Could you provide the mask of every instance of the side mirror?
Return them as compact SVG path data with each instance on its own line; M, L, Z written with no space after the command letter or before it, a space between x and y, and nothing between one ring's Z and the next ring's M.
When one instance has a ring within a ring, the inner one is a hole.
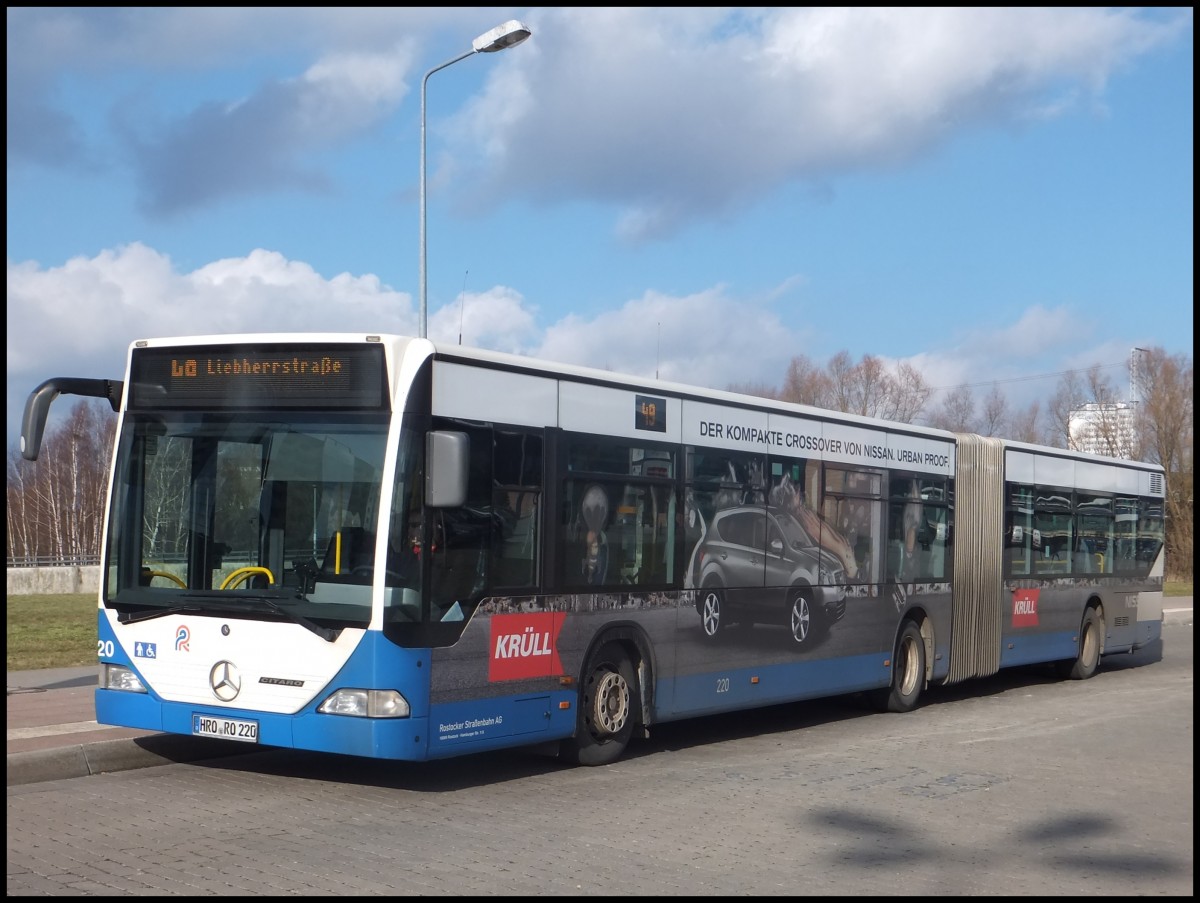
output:
M69 394L92 397L106 398L114 412L119 411L123 383L119 381L100 379L58 377L49 379L37 386L26 399L22 420L20 441L22 456L27 460L37 460L51 402L61 394Z
M426 442L425 493L425 504L430 507L457 507L466 503L469 462L469 438L465 432L436 431L428 433Z

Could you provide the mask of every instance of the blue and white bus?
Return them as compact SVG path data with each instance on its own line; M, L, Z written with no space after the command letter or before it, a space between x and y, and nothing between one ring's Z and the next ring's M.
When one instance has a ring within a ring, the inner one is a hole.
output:
M1128 652L1161 639L1165 473L1157 466L863 418L803 406L397 336L280 334L148 339L131 343L124 380L49 378L28 397L23 424L22 454L36 459L50 404L61 393L109 398L118 416L98 601L99 723L384 759L419 761L556 740L564 760L589 766L611 762L654 725L687 717L843 694L865 694L883 710L909 711L927 687L953 684L1015 666L1046 662L1071 679L1091 677L1104 655Z

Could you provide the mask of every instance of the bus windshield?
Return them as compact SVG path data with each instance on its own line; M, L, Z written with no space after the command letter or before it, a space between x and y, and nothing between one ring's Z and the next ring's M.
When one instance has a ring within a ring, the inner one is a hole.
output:
M272 618L317 619L326 626L365 626L369 621L388 418L387 414L290 411L265 413L191 410L127 414L118 441L104 580L104 603L130 618L182 610Z

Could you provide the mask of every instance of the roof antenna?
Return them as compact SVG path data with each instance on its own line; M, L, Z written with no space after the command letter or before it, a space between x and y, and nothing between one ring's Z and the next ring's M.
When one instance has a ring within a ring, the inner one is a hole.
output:
M656 369L655 378L659 379L659 366L661 359L661 322L657 322L656 354Z
M460 328L458 345L462 346L463 316L463 312L465 304L465 289L467 277L469 270L464 270L464 280L462 293L460 295Z

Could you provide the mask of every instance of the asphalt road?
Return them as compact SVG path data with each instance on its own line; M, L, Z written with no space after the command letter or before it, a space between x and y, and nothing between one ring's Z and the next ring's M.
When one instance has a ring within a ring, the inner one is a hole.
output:
M1193 635L1190 621L1166 625L1162 647L1107 659L1089 682L1059 682L1044 668L1021 669L927 693L920 709L907 715L875 714L850 698L803 703L661 726L613 766L573 769L534 749L422 764L395 764L278 750L8 787L8 895L192 894L549 895L1193 895Z

